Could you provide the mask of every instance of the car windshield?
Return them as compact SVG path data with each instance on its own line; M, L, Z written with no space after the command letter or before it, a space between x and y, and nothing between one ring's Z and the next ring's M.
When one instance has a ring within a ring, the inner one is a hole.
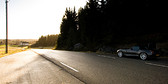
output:
M145 50L149 49L148 48L144 46L140 46L140 49Z
M139 46L134 46L130 49L135 50L139 50Z

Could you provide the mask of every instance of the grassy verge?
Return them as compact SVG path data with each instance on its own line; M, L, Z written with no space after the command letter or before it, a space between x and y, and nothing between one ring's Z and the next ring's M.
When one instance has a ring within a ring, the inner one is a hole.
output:
M5 56L19 52L25 51L27 48L28 47L24 47L12 46L8 46L8 53L6 55L5 50L6 46L4 45L0 45L0 58Z

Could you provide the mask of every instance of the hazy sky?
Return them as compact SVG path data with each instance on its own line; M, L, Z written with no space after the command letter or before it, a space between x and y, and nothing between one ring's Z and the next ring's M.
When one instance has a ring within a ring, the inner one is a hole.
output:
M10 0L9 3L8 9L9 15L8 13L9 20L8 18L9 26L9 39L37 39L42 35L54 34L58 34L60 31L60 24L63 16L65 12L66 7L70 7L72 8L75 6L77 10L85 5L87 0ZM0 0L0 39L5 39L6 37L6 26L5 5L5 0Z

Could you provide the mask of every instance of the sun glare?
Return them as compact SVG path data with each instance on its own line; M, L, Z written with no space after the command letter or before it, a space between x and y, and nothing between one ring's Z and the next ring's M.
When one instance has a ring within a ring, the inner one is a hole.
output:
M60 24L63 16L65 12L66 7L76 8L77 11L80 7L82 7L86 4L86 0L23 0L10 0L8 9L9 15L8 13L9 21L9 39L36 39L40 37L42 35L55 34L59 34L60 30ZM5 25L5 4L6 3L2 0L0 2L0 13L1 11L0 18L1 16L0 23L0 39L4 39L6 34Z

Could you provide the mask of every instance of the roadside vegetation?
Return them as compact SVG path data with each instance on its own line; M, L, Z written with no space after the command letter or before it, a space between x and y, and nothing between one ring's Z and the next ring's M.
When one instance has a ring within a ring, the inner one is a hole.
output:
M34 44L37 40L35 39L9 39L8 42L8 46L9 44L8 48L8 52L6 55L5 50L6 46L5 43L5 39L0 39L0 58L8 55L20 52L27 50L29 47L28 45ZM26 42L29 44L27 45L22 45L22 42Z
M29 47L33 48L37 48L50 49L54 49L52 48L56 47L58 37L57 33L56 35L52 35L42 36L33 44Z
M5 50L6 46L4 45L0 45L0 58L8 55L20 52L24 51L28 49L28 47L19 47L18 45L14 45L8 46L8 53L6 55Z
M62 19L62 22L60 26L60 34L58 37L57 45L56 49L71 50L75 50L96 51L100 50L105 51L115 51L115 48L122 47L124 47L121 45L140 44L154 43L158 44L163 43L167 43L168 41L168 33L166 32L166 28L168 28L167 23L165 22L167 14L164 10L168 6L164 3L160 1L154 2L156 1L148 0L115 0L88 0L88 1L84 7L85 8L80 8L78 12L75 11L75 8L66 8L65 14L64 15ZM162 46L158 48L166 48ZM155 13L158 12L160 13Z
M62 22L60 26L60 34L53 35L41 36L38 40L34 41L30 47L32 48L51 49L70 50L81 51L85 51L104 52L115 53L118 48L128 48L134 45L145 45L149 43L154 43L157 45L157 49L161 50L165 55L168 55L168 34L166 30L168 27L166 22L164 22L168 19L166 17L167 15L165 11L161 11L168 7L166 7L166 3L165 3L158 1L157 2L150 0L137 0L139 1L133 0L125 0L127 1L121 0L88 0L88 1L84 7L85 8L80 8L77 13L76 8L66 8L65 13L62 18ZM20 42L17 42L13 44L17 44ZM158 14L154 12L159 12ZM3 44L3 40L1 43ZM157 3L157 8L156 6Z

